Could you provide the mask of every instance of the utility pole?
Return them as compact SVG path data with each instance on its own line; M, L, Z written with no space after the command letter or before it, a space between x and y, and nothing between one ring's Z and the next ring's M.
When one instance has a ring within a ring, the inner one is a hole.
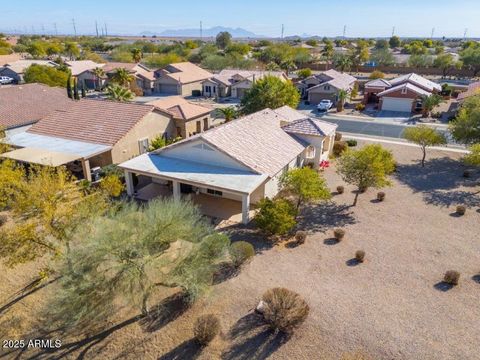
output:
M346 31L347 27L348 26L344 25L343 32L343 37L345 40L346 36Z
M105 36L107 37L108 36L107 25L108 24L104 23L105 29Z
M204 22L200 21L200 41L203 41L203 23Z
M281 29L281 37L282 41L284 37L284 31L285 29L284 24L282 24Z
M395 34L395 26L393 26L392 31L392 38Z
M57 25L56 23L52 24L54 25L54 31L56 36L58 36Z
M95 20L95 25L96 35L97 39L99 37L98 26L97 20L96 22Z
M42 35L45 35L45 28L43 23L41 26L42 31Z
M75 20L76 19L72 18L72 23L74 31L74 34L75 38L77 37L77 33L76 28Z
M467 36L468 28L465 28L464 34L463 38L465 42Z
M433 39L435 28L436 27L433 27L431 33L431 39Z

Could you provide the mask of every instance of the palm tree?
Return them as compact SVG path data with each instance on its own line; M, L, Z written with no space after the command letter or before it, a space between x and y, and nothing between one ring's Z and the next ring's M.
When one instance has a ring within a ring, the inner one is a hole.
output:
M428 117L431 111L442 102L442 97L436 94L432 94L432 95L424 97L422 102L423 106L422 115L424 117Z
M348 96L348 92L345 90L341 89L338 93L337 108L337 112L342 112L344 109L344 105L346 100Z
M97 90L100 90L101 88L101 80L105 75L104 69L97 67L93 70L93 73L95 76L97 84Z
M341 54L339 54L334 57L334 64L335 68L336 68L342 72L349 71L351 68L352 64L352 60L349 56Z
M132 58L135 63L139 63L141 60L143 56L142 50L138 48L134 48L131 50Z
M117 84L112 84L107 87L106 94L108 99L121 102L126 102L133 99L134 98L134 94L128 89Z
M288 76L290 71L296 70L297 67L296 66L294 62L295 61L289 60L285 60L287 61L282 62L281 67L284 71L285 70L287 76Z
M134 77L127 70L123 68L118 68L112 77L112 81L122 86L129 88L130 84Z
M222 114L225 119L225 122L228 122L238 117L238 112L236 108L232 106L228 107L222 108L219 108L217 109L220 114Z

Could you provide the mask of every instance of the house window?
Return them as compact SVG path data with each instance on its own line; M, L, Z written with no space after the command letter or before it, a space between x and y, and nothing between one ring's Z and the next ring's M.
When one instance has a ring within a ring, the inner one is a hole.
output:
M210 93L211 93L211 86L205 86L205 92Z
M306 158L311 159L315 158L315 147L311 145L309 145L306 150Z
M214 86L213 88L213 92L215 95L216 91L216 86Z
M403 88L402 89L401 94L407 94L407 88L405 87Z
M324 90L328 90L326 91L330 90L330 85L325 85L324 88Z
M139 148L139 153L142 154L147 153L149 148L149 139L147 138L142 139L138 140Z
M211 189L207 189L207 193L211 195L221 197L223 196L223 192Z
M200 133L202 131L201 126L201 121L197 121L196 124L196 133Z

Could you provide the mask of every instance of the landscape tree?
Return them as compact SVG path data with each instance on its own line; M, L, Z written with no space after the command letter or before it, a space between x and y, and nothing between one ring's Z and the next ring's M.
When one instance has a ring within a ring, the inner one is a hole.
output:
M475 166L480 166L480 143L473 145L469 147L469 152L468 154L464 156L463 160L466 165Z
M365 191L370 187L379 188L391 185L387 176L391 174L395 168L395 162L392 153L384 148L380 145L372 144L365 147L359 150L346 149L338 159L337 168L337 173L341 176L344 181L357 187L356 195L352 206L356 206L359 194Z
M268 71L280 71L281 69L281 68L278 64L274 62L271 62L267 64L265 68Z
M359 40L357 43L357 47L354 48L349 51L349 54L351 61L352 64L356 69L357 72L359 67L360 66L368 60L370 55L369 52L368 48L368 44L364 41Z
M455 140L460 143L470 145L480 143L480 96L476 95L466 99L462 105L455 119L450 123L449 130Z
M226 123L238 117L238 111L235 107L231 106L227 107L219 108L217 110L224 118Z
M439 54L435 59L433 63L433 66L442 70L442 77L446 77L449 71L454 68L455 64L454 57L450 54Z
M406 128L402 136L407 140L420 146L423 155L421 161L422 168L425 166L426 152L427 147L445 144L446 143L446 139L444 135L433 128L429 126L423 125L418 126L409 128Z
M383 79L385 76L386 75L382 72L378 70L374 70L369 76L369 79L373 80L378 79Z
M66 55L68 56L70 60L74 60L80 56L80 50L77 43L75 42L66 42L64 46L64 50Z
M331 194L324 179L314 170L308 167L294 169L289 171L282 177L280 182L282 191L283 191L297 198L296 205L297 210L306 203L315 201L326 200L330 198Z
M134 48L132 49L131 50L132 58L135 63L139 63L142 59L143 55L142 50L138 48Z
M46 54L46 50L42 43L38 42L32 42L27 46L26 50L32 57L36 59L45 57L47 53Z
M286 60L280 64L280 68L285 71L286 75L289 76L290 71L292 71L296 70L296 66L294 61L292 60Z
M394 64L395 60L393 55L390 51L389 49L385 49L381 48L383 49L377 49L373 50L370 59L377 64L381 66L390 66Z
M241 102L241 109L245 114L249 114L267 108L275 109L287 105L293 108L297 107L300 100L300 95L296 87L292 83L291 81L285 81L273 76L266 76L261 79L256 81L246 93Z
M258 211L255 217L255 224L268 235L282 235L288 233L296 224L296 219L298 212L294 204L286 199L281 199L281 198L272 200L268 198L263 198L258 205Z
M112 84L108 86L107 85L106 92L107 98L114 101L125 102L132 100L135 96L133 92L130 90L124 87L117 84Z
M24 173L24 169L12 160L5 159L0 161L0 211L2 211L10 207L10 206L15 200L15 195L17 191L22 188L23 184ZM2 153L8 150L8 147L1 145L0 150ZM3 248L3 242L4 241L0 240L0 249ZM8 254L4 254L5 256Z
M197 207L188 202L167 199L153 201L141 207L134 203L126 204L106 216L98 217L87 223L75 234L76 238L81 239L67 257L61 271L60 287L49 306L50 319L60 321L61 325L83 329L102 324L123 305L140 309L143 316L149 314L151 294L160 287L180 287L189 301L194 301L211 285L214 272L219 261L227 259L230 242L226 235L216 233L202 216Z
M99 90L101 89L101 79L104 78L105 74L104 70L102 68L98 67L97 67L92 71L95 77L96 85L96 89Z
M380 39L376 41L375 45L375 49L388 49L389 47L389 42L387 40L383 39Z
M424 97L422 103L423 108L422 109L422 116L424 117L428 117L431 111L443 101L442 97L440 95L436 94L431 94L431 95Z
M73 99L72 86L72 80L71 73L68 73L67 81L66 82L66 86L67 94L68 98Z
M335 68L336 69L337 69L341 72L350 71L352 66L352 61L351 57L345 54L338 53L333 56L333 64Z
M473 77L476 77L480 71L480 46L475 46L477 47L469 47L462 51L461 54L461 59L463 63L463 65L467 67L472 71L473 71Z
M118 67L112 76L112 80L113 82L118 84L121 86L128 88L130 87L130 83L132 82L134 78L132 74L131 74L124 68L119 68Z
M337 112L342 112L344 109L345 102L348 97L348 93L346 90L342 89L341 88L338 92L337 108Z
M310 39L305 42L305 43L310 46L315 47L319 46L318 45L318 41L315 39Z
M297 71L297 74L300 79L304 79L310 77L312 74L312 70L309 68L305 68Z
M392 36L389 41L389 44L390 48L396 48L400 46L401 45L401 41L399 37L397 36Z
M321 53L322 56L325 60L327 64L327 70L333 58L334 54L334 49L333 44L330 40L326 40L328 41L325 41L325 45Z
M350 95L350 101L352 101L352 102L357 98L359 91L359 87L357 82L355 82L349 95Z
M408 60L408 65L412 67L421 68L425 68L430 67L433 63L433 61L432 56L423 54L414 54L413 56L412 54Z
M25 70L24 77L25 83L40 83L45 84L49 86L54 86L65 87L67 83L68 76L68 72L62 71L50 66L33 64Z
M231 43L232 41L232 36L229 32L225 31L221 32L219 32L216 37L216 42L215 42L217 47L223 50L227 48Z

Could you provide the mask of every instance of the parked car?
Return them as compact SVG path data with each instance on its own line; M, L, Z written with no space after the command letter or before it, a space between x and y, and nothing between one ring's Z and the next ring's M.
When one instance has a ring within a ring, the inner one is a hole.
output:
M327 99L322 99L317 106L317 110L320 111L327 111L333 106L333 102L332 101Z
M10 84L14 82L14 79L10 77L6 76L0 76L0 84Z

